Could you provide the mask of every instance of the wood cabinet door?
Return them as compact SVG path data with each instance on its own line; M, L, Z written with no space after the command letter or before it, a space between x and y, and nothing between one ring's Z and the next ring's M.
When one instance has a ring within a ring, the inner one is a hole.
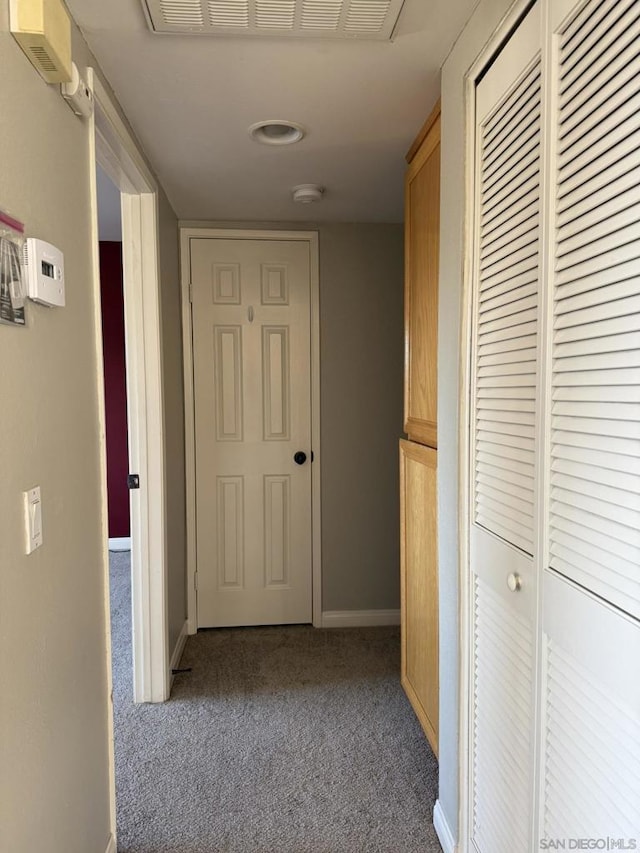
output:
M438 105L428 120L426 135L410 161L405 180L405 421L404 428L410 439L437 448L437 340L440 200L440 114Z
M401 682L436 756L438 755L438 713L439 707L437 521L437 451L419 444L400 440L401 528Z

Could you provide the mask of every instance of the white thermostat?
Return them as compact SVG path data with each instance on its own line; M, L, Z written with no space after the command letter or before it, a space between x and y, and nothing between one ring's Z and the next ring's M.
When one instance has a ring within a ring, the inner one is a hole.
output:
M24 262L27 285L27 294L29 298L39 303L49 306L61 307L65 306L64 260L63 253L51 244L35 238L28 238L24 248Z

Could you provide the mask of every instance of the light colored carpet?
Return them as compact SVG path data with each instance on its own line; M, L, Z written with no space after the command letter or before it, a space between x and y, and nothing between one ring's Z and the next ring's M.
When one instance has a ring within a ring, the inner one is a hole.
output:
M129 555L112 553L112 615L114 642L114 684L119 853L411 853L441 851L431 822L437 787L437 763L399 685L399 632L395 628L318 630L304 626L203 631L188 640L181 664L193 672L176 676L171 700L163 705L133 706L131 688Z

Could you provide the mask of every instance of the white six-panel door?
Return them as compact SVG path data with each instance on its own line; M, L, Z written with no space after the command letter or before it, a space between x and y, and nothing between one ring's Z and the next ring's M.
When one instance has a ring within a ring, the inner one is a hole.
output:
M190 240L192 296L196 462L197 553L197 627L209 627L312 622L310 319L310 248L305 241L202 238ZM298 451L307 457L300 465L293 458Z

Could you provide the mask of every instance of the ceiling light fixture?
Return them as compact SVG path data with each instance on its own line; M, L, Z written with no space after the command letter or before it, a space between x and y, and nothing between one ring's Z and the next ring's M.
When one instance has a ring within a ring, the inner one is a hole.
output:
M322 201L324 192L324 188L316 184L303 184L297 186L292 189L292 194L294 202L305 204Z
M300 141L305 135L305 129L300 125L293 122L281 120L269 120L259 122L254 124L249 127L249 134L254 140L267 145L289 145Z

